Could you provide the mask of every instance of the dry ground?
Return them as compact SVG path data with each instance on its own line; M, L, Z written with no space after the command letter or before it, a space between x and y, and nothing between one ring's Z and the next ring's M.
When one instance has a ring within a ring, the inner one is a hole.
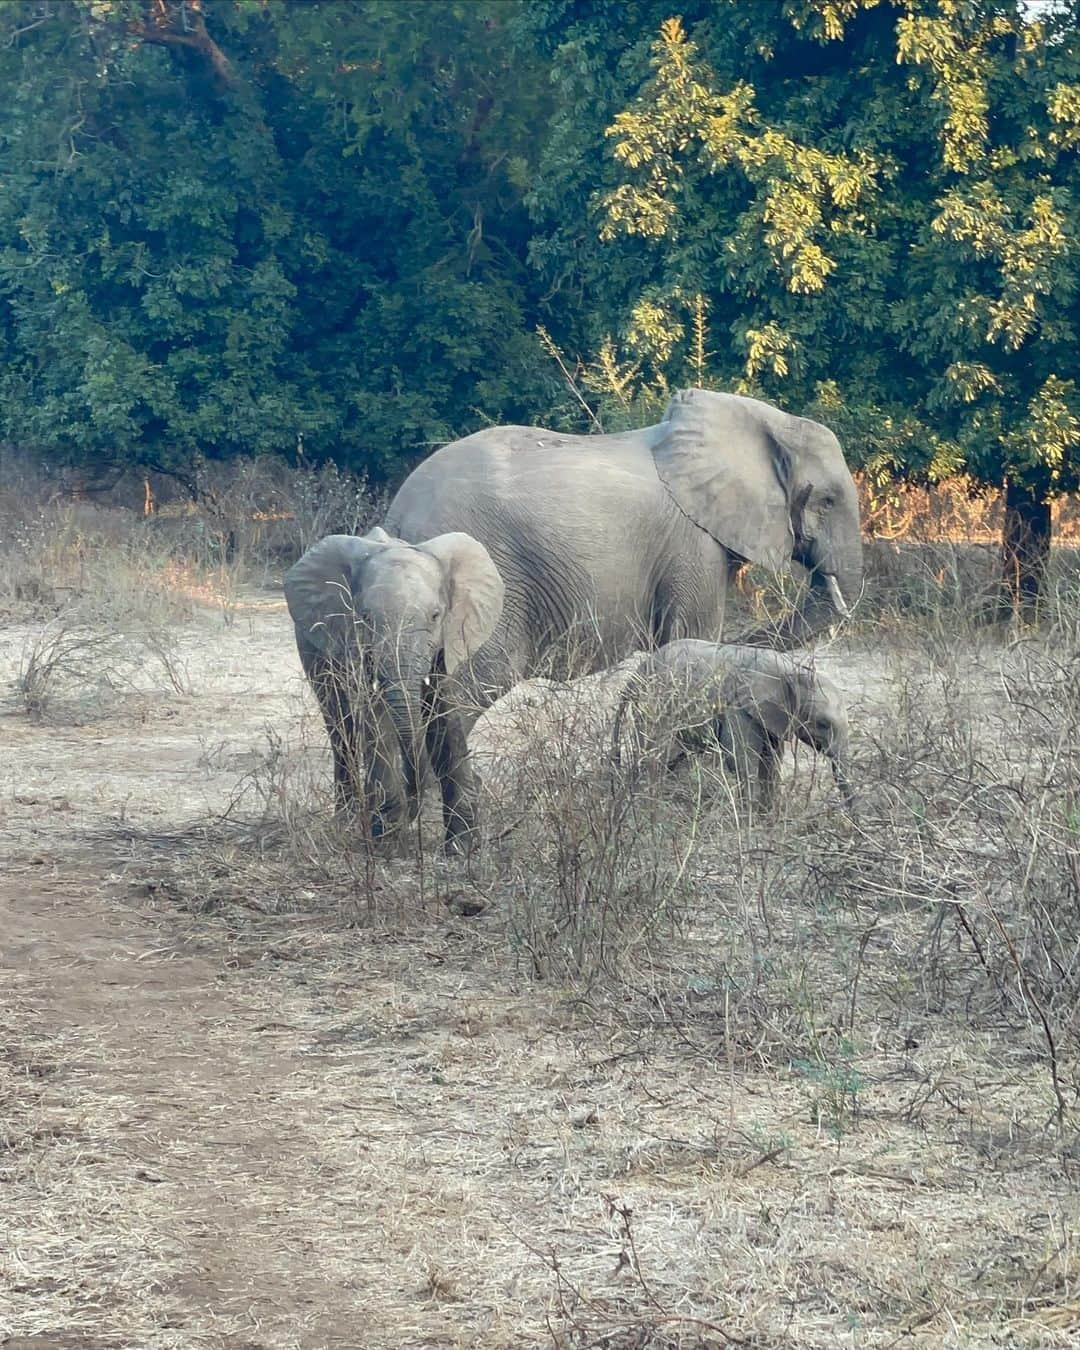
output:
M215 905L192 903L175 843L185 828L227 808L275 753L325 768L323 747L298 744L306 700L282 603L267 595L236 607L230 627L208 611L185 630L181 655L191 693L125 689L104 706L62 709L35 723L12 694L0 720L0 824L7 858L0 882L0 1343L14 1347L630 1346L1067 1345L1080 1335L1075 1196L1066 1175L1045 1063L1003 1018L996 1027L901 990L888 1017L818 1032L836 1051L809 1067L750 1048L705 980L676 1005L646 987L573 999L514 960L495 906L470 919L449 912L439 887L371 925L352 896L302 893L286 906L250 890ZM898 658L841 643L824 657L858 704L892 717ZM799 928L776 934L777 953L840 934L821 901L793 897ZM0 677L9 692L31 629L0 629ZM884 920L868 948L886 969L905 938L901 920ZM713 945L708 895L684 942L704 952ZM970 678L994 684L973 655Z

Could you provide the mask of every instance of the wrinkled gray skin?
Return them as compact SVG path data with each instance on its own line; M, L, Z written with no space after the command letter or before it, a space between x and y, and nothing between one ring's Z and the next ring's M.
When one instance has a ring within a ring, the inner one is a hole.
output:
M744 560L781 570L793 559L810 568L804 601L777 631L750 635L748 640L782 648L800 645L834 622L861 590L862 560L857 494L838 442L827 428L753 399L692 389L674 395L660 424L623 434L582 437L525 427L493 427L445 446L419 465L397 491L385 523L395 534L416 542L444 530L464 530L486 545L507 587L501 623L464 672L477 711L492 702L573 634L585 634L587 648L575 674L609 665L640 648L684 637L720 639L729 578Z
M485 548L466 534L453 531L412 546L377 527L364 536L330 535L310 548L285 575L285 591L302 665L319 701L333 752L336 806L341 810L352 809L361 793L375 837L389 833L417 816L420 800L420 765L425 750L441 786L447 847L464 852L475 839L475 793L461 712L446 695L453 672L489 638L498 621L503 603L503 583Z
M633 710L638 755L661 757L669 769L688 753L720 749L727 769L734 774L745 797L752 798L756 778L760 803L768 809L774 804L783 746L796 738L828 758L846 807L852 806L847 718L841 695L830 680L791 654L738 644L720 644L681 639L644 656L625 689L613 725L612 758L618 764L626 714Z

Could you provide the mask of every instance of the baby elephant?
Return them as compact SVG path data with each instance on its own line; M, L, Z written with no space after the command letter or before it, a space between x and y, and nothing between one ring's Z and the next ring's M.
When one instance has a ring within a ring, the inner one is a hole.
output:
M453 675L490 636L502 612L504 584L486 548L466 533L446 533L416 545L394 538L377 526L363 536L330 535L313 545L286 573L284 587L302 665L320 703L333 753L336 801L341 810L363 801L375 837L391 833L417 817L425 754L441 784L447 851L467 852L476 841L475 782L468 761L466 739L469 711Z
M846 807L853 803L848 768L848 726L839 690L827 678L790 654L757 647L687 639L672 642L642 657L622 696L613 725L613 761L618 764L624 717L632 709L640 729L636 738L647 755L661 752L669 769L687 753L718 749L745 796L750 797L756 772L762 805L769 808L775 799L781 753L786 742L796 737L828 758Z

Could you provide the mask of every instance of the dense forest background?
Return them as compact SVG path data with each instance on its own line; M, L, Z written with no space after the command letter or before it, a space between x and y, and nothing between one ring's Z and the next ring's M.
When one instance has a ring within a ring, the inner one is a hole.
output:
M646 421L674 386L698 384L752 393L829 422L872 482L955 476L1006 489L1012 534L1046 540L1052 498L1078 487L1080 395L1076 382L1080 205L1080 0L324 0L7 0L0 8L0 440L49 462L181 469L197 461L267 453L327 460L390 482L436 444L493 422L538 422L585 430Z

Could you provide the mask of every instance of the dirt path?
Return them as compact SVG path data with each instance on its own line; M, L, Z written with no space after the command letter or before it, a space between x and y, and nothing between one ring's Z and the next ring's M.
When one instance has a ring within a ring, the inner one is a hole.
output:
M1042 1162L1023 1162L1024 1190L1002 1211L1001 1180L981 1164L978 1137L963 1145L931 1110L904 1129L886 1089L868 1090L864 1124L841 1143L819 1134L795 1085L761 1073L725 1081L710 1053L616 1034L601 1040L538 993L497 975L460 924L434 925L419 939L381 939L302 920L280 920L239 934L222 921L123 898L119 882L38 866L7 876L0 897L5 1035L0 1077L6 1149L0 1181L5 1201L0 1328L19 1335L6 1346L300 1347L548 1345L545 1311L568 1327L545 1252L557 1252L566 1279L602 1295L607 1324L650 1318L610 1196L633 1211L637 1255L661 1306L690 1316L704 1299L716 1326L759 1324L763 1345L832 1345L854 1299L876 1330L930 1320L938 1296L994 1306L1005 1286L967 1286L981 1260L1011 1285L1067 1242L1070 1204L1033 1184ZM720 1345L723 1338L675 1320L673 1345ZM1064 1345L1047 1325L1032 1321L1014 1344ZM951 1246L953 1261L913 1283L914 1272ZM768 1157L768 1141L787 1135L788 1161ZM944 1039L924 1053L945 1060L957 1050ZM868 1243L876 1255L869 1268L850 1258ZM802 1329L789 1340L780 1329L785 1318Z
M5 1055L15 1078L23 1071L38 1123L22 1143L46 1144L35 1181L74 1199L78 1209L63 1216L77 1231L59 1231L43 1276L40 1248L14 1301L44 1334L64 1335L81 1326L101 1332L116 1317L121 1338L176 1332L175 1343L184 1343L185 1309L199 1308L218 1323L223 1344L252 1344L290 1341L303 1324L321 1343L352 1343L348 1328L324 1312L335 1303L327 1277L307 1261L302 1246L279 1242L274 1220L284 1179L310 1163L301 1154L307 1112L280 1112L281 1093L293 1091L301 1065L293 1047L277 1049L272 1001L233 987L226 962L191 951L175 924L157 924L70 876L7 887L0 903L0 923L10 936L3 955L3 976L15 993L17 1012ZM35 1294L64 1293L73 1323L57 1325ZM17 1268L21 1246L18 1234L8 1229ZM138 1324L131 1326L132 1303L143 1311Z
M509 1051L523 1070L530 1056L480 1033L483 999L455 1011L462 979L446 971L441 953L415 951L426 1007L421 1011L397 949L389 977L375 950L363 950L363 969L326 963L327 934L320 932L314 962L303 924L276 924L274 934L231 941L223 925L130 908L90 877L33 868L7 880L0 898L0 924L7 935L0 968L9 1020L5 1038L6 1107L18 1122L8 1138L8 1195L40 1202L11 1206L29 1225L7 1225L9 1290L0 1307L0 1324L55 1338L93 1332L92 1343L257 1346L387 1345L459 1343L448 1313L473 1281L458 1284L471 1247L480 1262L494 1215L471 1210L468 1173L487 1171L486 1153L500 1157L506 1090L494 1086L492 1071ZM513 1344L516 1321L491 1305L471 1310L484 1323L460 1343ZM440 1101L452 1083L480 1108L469 1131L440 1127ZM465 1149L472 1162L452 1181L447 1166ZM415 1325L405 1341L401 1314L411 1303ZM431 1021L432 1004L445 1000L443 1024Z

